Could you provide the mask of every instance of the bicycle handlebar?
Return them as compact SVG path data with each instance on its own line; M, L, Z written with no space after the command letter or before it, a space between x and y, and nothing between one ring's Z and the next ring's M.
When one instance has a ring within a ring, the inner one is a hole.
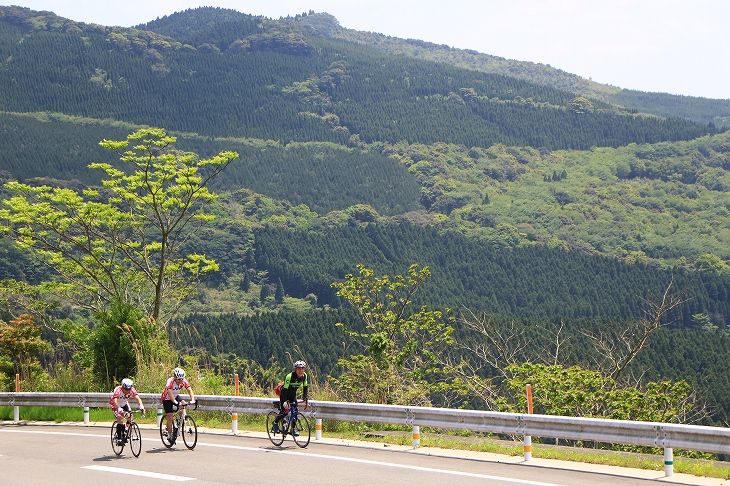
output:
M192 405L194 405L192 409L193 410L197 410L199 401L195 400L194 402L190 402L180 403L177 404L178 409L182 407L183 408L188 408Z
M306 411L309 405L309 404L308 400L296 400L296 404L298 405L302 403L306 403L305 404L303 411ZM293 403L293 401L289 402L292 403Z
M135 410L131 410L130 408L130 411L125 411L125 417L132 418L133 418L133 414L135 413ZM137 411L143 414L144 415L146 411L146 409L138 409Z

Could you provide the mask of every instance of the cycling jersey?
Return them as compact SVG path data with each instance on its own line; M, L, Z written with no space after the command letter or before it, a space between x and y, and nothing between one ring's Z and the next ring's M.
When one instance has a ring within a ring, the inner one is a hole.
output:
M287 401L296 401L296 396L301 385L302 391L302 398L307 401L308 393L308 379L306 371L301 377L297 376L296 372L292 372L286 375L282 388L280 397L280 401L282 404Z
M173 396L177 398L182 388L188 389L191 385L187 380L183 378L182 383L178 384L173 376L168 380L161 396L162 400L169 400L168 390L172 390Z
M115 388L109 403L114 409L115 405L114 400L116 397L117 401L118 407L124 407L128 405L129 399L135 397L139 394L133 386L129 391L125 390L121 385Z

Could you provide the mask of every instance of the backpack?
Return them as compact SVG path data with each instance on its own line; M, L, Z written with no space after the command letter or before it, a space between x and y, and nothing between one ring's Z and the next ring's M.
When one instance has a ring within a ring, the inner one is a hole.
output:
M284 384L284 382L280 382L274 387L274 391L277 396L281 396L281 391Z

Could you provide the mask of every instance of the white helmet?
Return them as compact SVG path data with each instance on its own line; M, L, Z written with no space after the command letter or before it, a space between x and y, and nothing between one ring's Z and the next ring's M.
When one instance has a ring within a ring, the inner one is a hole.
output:
M184 370L180 368L175 368L173 372L174 377L177 379L184 379L186 375Z
M299 360L294 363L294 368L306 368L307 365L305 361L301 360Z
M133 385L133 381L131 380L132 379L126 378L122 380L121 383L122 388L127 389L127 390L131 389Z

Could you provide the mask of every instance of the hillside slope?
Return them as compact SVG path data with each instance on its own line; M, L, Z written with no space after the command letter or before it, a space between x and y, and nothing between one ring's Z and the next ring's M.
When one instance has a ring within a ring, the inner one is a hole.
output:
M3 177L28 179L48 177L87 185L99 182L85 167L105 156L95 143L101 138L120 138L130 126L159 125L180 136L179 148L206 155L230 148L242 154L214 189L234 193L243 188L285 204L259 213L294 226L317 224L368 224L386 216L432 225L442 231L457 231L476 240L511 246L539 243L620 257L630 261L724 271L730 255L726 195L730 190L728 137L710 126L675 118L663 118L620 110L607 103L505 76L382 52L333 35L342 31L331 16L310 15L276 21L224 9L202 8L181 12L129 30L84 24L19 7L1 7L0 12L0 71Z
M513 77L549 87L555 88L629 109L665 117L680 117L703 123L712 123L721 127L730 127L730 100L721 100L661 93L650 93L598 83L547 65L504 58L466 49L457 49L416 39L402 39L375 33L358 31L342 27L334 16L324 13L314 15L298 16L286 20L306 25L316 35L347 40L387 53L446 63L465 68Z
M333 142L341 145L380 142L455 143L486 148L496 143L560 149L574 149L690 139L717 132L713 127L677 118L660 118L631 113L563 91L508 77L381 53L340 40L308 36L297 25L284 22L255 23L251 17L218 9L199 9L170 16L166 21L175 28L160 29L174 34L175 38L147 30L108 28L63 22L26 10L15 10L15 16L10 16L6 7L0 21L0 48L5 61L0 72L0 110L15 112L51 111L72 115L163 126L167 129L217 137L240 137L291 142Z

